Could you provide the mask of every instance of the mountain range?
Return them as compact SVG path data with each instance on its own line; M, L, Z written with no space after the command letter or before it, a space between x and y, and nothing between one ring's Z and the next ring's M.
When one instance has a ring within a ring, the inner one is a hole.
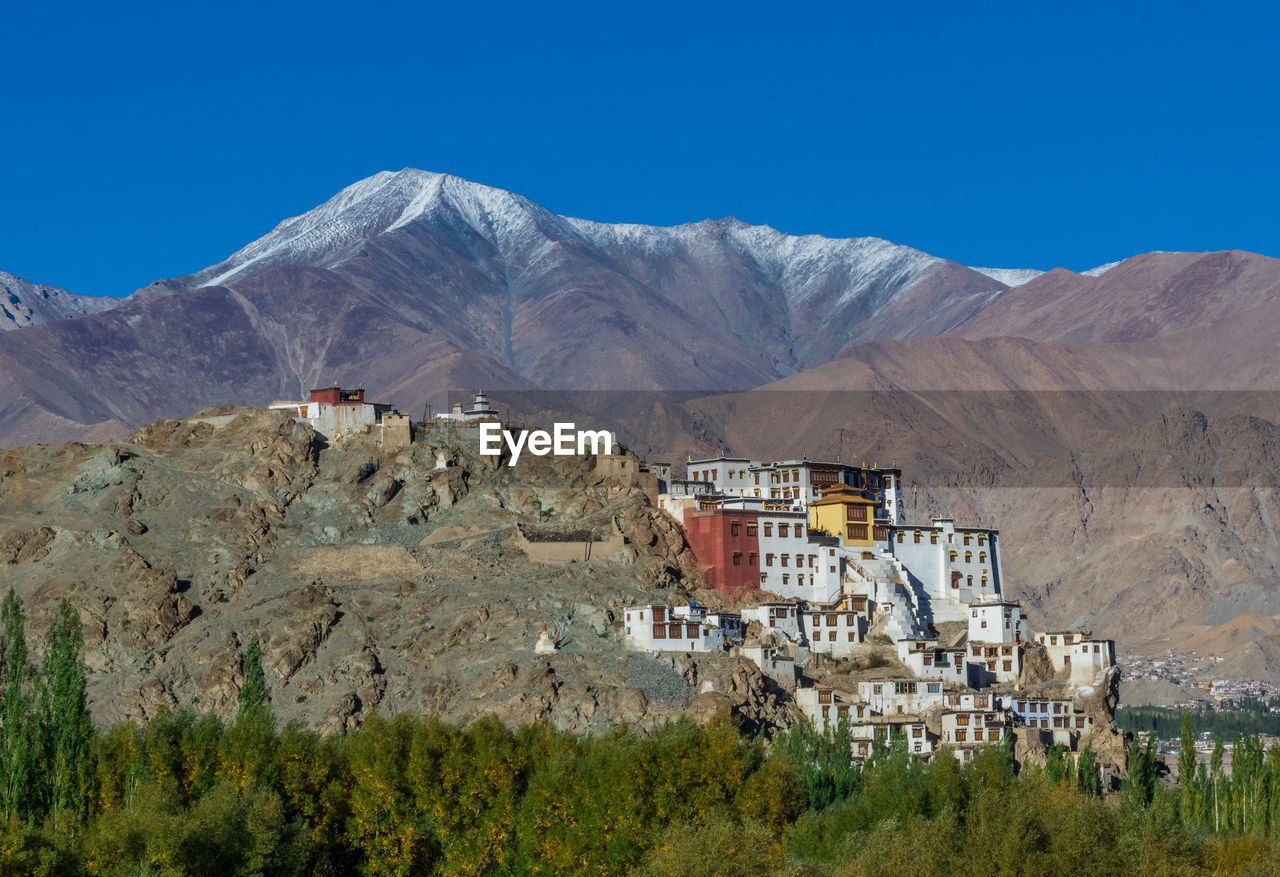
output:
M0 354L9 382L0 414L0 444L98 435L217 401L259 402L268 396L293 396L323 382L359 382L413 410L448 386L571 389L745 390L823 364L851 345L886 338L937 336L973 318L1011 288L982 272L875 238L798 237L728 219L667 228L604 224L561 217L519 195L443 175L407 170L362 180L215 265L190 276L158 281L92 318L62 323L52 311L41 316L39 331L3 337ZM101 308L63 293L82 313Z
M414 414L458 391L481 387L526 413L587 410L616 424L633 448L654 457L725 451L758 457L857 455L856 459L896 459L921 479L920 514L947 511L1006 528L1007 578L1048 623L1092 625L1134 648L1168 648L1229 623L1242 613L1280 614L1280 510L1274 489L1280 260L1241 251L1142 254L1086 272L972 268L880 239L795 236L725 218L668 228L605 224L559 216L525 197L449 176L404 169L370 176L200 273L156 282L124 299L96 301L7 279L11 331L0 333L0 446L113 437L160 416L179 416L212 404L262 404L329 384L358 385ZM1280 634L1248 624L1259 653L1280 655ZM1258 671L1280 680L1280 664Z

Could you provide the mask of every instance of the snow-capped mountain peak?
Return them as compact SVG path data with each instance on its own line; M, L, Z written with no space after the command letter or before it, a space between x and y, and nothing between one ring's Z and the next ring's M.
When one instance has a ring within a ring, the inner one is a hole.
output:
M483 234L501 236L529 223L531 214L554 215L520 195L448 175L408 168L396 172L384 171L350 185L313 210L282 222L268 234L249 244L223 262L195 275L198 286L223 285L249 274L287 265L335 267L367 240L402 228L447 206Z

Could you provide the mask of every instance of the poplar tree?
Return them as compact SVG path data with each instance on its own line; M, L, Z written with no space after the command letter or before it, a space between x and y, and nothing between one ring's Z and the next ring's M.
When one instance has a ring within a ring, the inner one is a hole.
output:
M243 683L239 693L239 719L256 715L269 709L269 694L261 659L261 649L259 640L257 635L250 640L242 660Z
M0 809L6 819L24 819L31 816L35 807L37 768L39 757L34 736L34 716L30 694L33 677L25 637L25 619L20 600L11 587L0 608Z
M1101 776L1095 764L1095 755L1090 745L1086 746L1080 754L1077 761L1077 788L1081 792L1094 797L1101 797L1102 791Z
M39 710L41 747L47 771L48 805L57 822L68 816L77 823L87 813L91 747L93 732L87 709L86 669L81 656L83 645L82 625L77 611L64 598L47 637L39 677Z
M1196 779L1196 760L1195 741L1190 711L1184 711L1182 720L1178 770L1178 783L1181 789L1181 800L1183 817L1188 823L1192 816L1192 806L1194 798L1193 789Z

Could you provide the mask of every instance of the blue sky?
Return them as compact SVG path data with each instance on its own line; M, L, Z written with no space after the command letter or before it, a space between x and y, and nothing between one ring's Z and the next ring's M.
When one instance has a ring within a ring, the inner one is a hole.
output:
M199 270L369 173L408 166L451 173L520 192L559 212L598 220L670 224L729 215L794 233L877 235L972 265L1081 269L1143 251L1242 248L1280 257L1276 212L1280 197L1278 12L1264 4L1171 3L1154 4L724 4L241 3L12 4L5 10L0 80L0 269L85 294L125 295L155 279Z

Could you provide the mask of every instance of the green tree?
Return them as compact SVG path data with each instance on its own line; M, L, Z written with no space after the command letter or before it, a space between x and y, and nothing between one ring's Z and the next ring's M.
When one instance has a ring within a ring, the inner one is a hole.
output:
M1080 754L1077 761L1077 787L1080 792L1093 797L1100 797L1102 793L1101 776L1096 766L1095 755L1090 745L1086 746Z
M1046 757L1045 773L1050 784L1056 785L1070 778L1071 770L1070 761L1066 754L1068 750L1064 744L1053 744L1048 750Z
M269 710L270 697L262 664L259 638L255 635L250 641L245 651L242 661L243 683L239 693L239 716L243 718L253 713Z
M31 697L31 687L34 677L29 658L25 636L25 618L20 600L11 587L0 608L0 733L0 809L6 819L26 819L33 815L36 808L39 753L35 744L36 718Z
M1128 806L1140 810L1147 808L1153 800L1157 783L1157 764L1154 734L1144 746L1136 742L1130 747L1128 758L1128 777L1124 786L1124 798Z
M1184 819L1190 820L1195 799L1196 761L1195 740L1190 711L1184 711L1181 725L1178 770L1178 782L1181 792L1181 803Z
M93 729L87 710L86 669L81 656L83 645L82 625L77 611L64 598L47 637L39 677L39 702L40 734L47 773L49 807L59 828L64 827L69 819L76 823L87 813L88 803Z

